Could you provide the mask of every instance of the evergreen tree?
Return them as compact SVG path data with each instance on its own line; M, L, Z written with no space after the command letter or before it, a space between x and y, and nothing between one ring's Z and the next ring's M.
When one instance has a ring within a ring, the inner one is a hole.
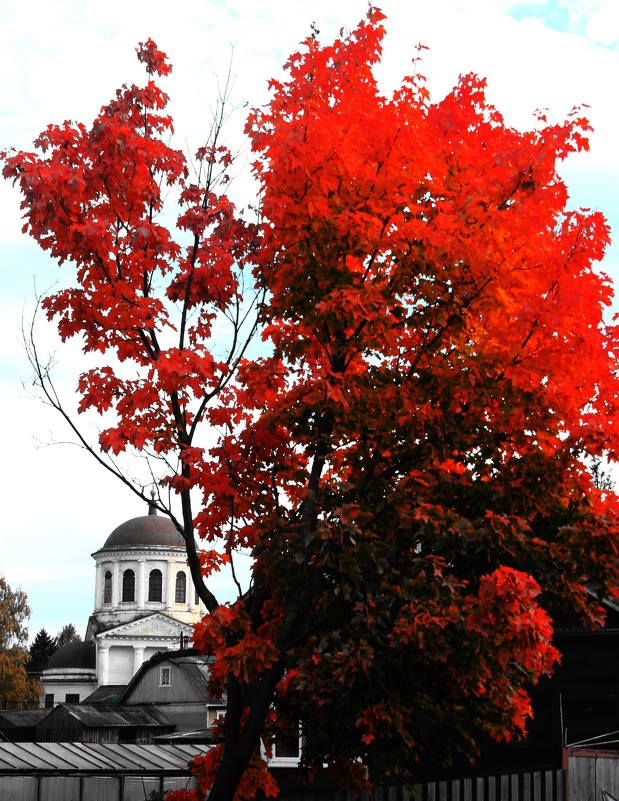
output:
M29 661L27 666L29 671L34 672L40 672L45 669L49 660L58 648L57 640L51 637L45 628L41 628L37 634L29 650Z
M57 649L71 642L77 641L81 641L81 638L72 622L62 627L56 638Z

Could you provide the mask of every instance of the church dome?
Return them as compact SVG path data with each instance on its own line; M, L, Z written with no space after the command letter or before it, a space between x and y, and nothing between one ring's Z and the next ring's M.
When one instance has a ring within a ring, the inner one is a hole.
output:
M152 505L148 515L133 518L119 525L107 538L102 550L114 549L123 550L121 549L149 546L171 547L184 549L185 545L183 538L169 518L158 516Z
M63 646L52 655L45 670L88 669L95 670L95 646L94 642L72 641Z

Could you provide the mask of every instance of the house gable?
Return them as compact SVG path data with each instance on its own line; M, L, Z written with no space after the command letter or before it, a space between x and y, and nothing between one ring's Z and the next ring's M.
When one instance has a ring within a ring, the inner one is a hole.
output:
M120 701L124 704L132 704L153 703L157 704L206 702L199 690L173 660L165 659L144 665L144 672L140 674L139 680L127 688Z
M192 651L181 651L176 653L160 654L143 665L119 699L121 704L153 703L157 704L198 703L202 705L218 707L225 706L225 700L212 699L208 685L208 660Z

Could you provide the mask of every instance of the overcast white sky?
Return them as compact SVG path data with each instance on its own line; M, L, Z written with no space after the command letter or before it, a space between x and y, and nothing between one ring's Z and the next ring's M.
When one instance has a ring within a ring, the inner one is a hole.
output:
M215 76L225 76L231 56L238 130L242 124L244 104L257 105L266 98L266 83L315 24L325 42L342 27L353 27L368 9L365 0L273 0L260 4L246 0L121 0L0 0L0 149L13 146L24 150L47 124L73 118L88 123L121 83L142 80L143 72L135 57L135 45L151 36L169 56L175 71L163 86L171 96L179 145L194 151L202 142L216 88ZM460 74L473 71L488 78L488 96L513 126L528 127L535 109L548 107L551 118L562 119L575 104L588 103L595 132L591 140L591 153L573 158L564 169L574 205L604 210L613 228L619 229L619 174L617 88L619 81L619 4L614 0L433 0L385 0L378 4L387 15L388 36L380 75L387 89L408 71L415 43L427 44L422 69L435 100L447 92ZM94 602L94 563L90 554L102 545L111 530L128 518L146 513L139 502L77 449L68 445L40 446L69 436L62 422L26 394L30 372L20 339L21 318L32 313L35 280L38 290L50 288L59 270L21 234L18 194L4 181L0 186L0 408L2 419L0 570L11 585L26 590L32 608L31 637L43 626L53 635L70 621L83 633ZM57 379L69 394L80 366L79 351L59 348ZM602 268L619 280L619 248L611 247Z

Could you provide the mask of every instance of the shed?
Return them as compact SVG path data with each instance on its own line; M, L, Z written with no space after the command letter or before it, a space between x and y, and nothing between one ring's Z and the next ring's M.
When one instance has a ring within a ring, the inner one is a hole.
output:
M0 736L4 739L15 742L30 742L36 740L36 726L50 714L50 709L15 709L13 710L4 710L0 711Z

